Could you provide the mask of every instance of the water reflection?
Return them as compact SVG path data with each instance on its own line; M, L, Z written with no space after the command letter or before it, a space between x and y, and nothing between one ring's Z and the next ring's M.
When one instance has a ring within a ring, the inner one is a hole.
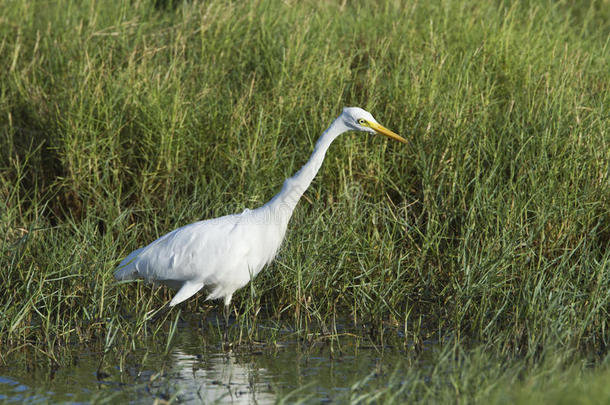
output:
M280 335L281 339L264 337L264 332L272 328L261 329L256 345L234 346L234 352L223 352L221 343L201 333L197 321L179 323L168 357L165 353L165 340L162 335L141 343L145 350L126 351L125 346L118 344L115 351L104 353L97 351L87 351L75 346L73 351L60 367L44 367L44 362L25 352L5 367L0 367L0 403L88 403L100 401L135 404L176 403L268 404L289 399L306 403L336 402L345 403L365 392L374 392L385 387L388 380L403 362L404 352L386 347L365 344L354 334L308 341L298 340L292 334ZM273 345L262 344L273 340ZM425 367L425 360L419 367Z
M256 363L240 363L239 359L232 353L217 354L200 358L195 355L188 354L180 349L176 349L171 353L174 361L173 369L176 374L174 378L176 383L180 401L184 403L219 403L242 404L269 404L275 402L275 396L272 392L269 384L264 382L270 380L267 371L263 368L256 367Z

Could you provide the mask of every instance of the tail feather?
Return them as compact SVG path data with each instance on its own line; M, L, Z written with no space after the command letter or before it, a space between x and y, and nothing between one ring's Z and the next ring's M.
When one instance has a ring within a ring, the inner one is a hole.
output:
M114 278L120 281L137 279L138 277L137 269L135 265L136 260L143 248L141 248L132 252L124 259L121 262L114 272Z

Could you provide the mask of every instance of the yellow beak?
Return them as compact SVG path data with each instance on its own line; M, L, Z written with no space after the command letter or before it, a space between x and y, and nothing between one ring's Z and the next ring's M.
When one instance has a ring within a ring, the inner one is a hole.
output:
M379 124L375 123L368 122L369 127L376 131L377 133L381 134L390 138L406 144L408 140L406 140L397 134Z

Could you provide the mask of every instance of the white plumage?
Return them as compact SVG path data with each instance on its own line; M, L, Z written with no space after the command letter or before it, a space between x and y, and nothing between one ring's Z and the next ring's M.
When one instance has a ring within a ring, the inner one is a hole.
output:
M240 213L202 221L183 226L163 236L146 246L130 253L120 264L113 275L119 280L142 278L151 282L162 283L178 290L169 305L173 306L191 297L204 287L210 289L207 300L223 298L227 310L234 292L248 283L274 258L283 241L289 220L298 201L317 173L323 161L326 151L334 139L340 134L350 130L379 133L405 143L403 138L378 124L371 114L360 108L348 106L320 137L308 162L292 177L285 181L280 192L264 205L254 210L247 209Z

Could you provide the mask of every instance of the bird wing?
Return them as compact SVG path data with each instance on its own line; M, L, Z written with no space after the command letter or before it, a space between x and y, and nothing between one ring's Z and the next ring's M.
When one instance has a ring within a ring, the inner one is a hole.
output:
M125 279L141 278L151 281L172 281L185 282L189 280L198 281L208 280L212 283L216 283L219 276L215 271L222 263L223 267L231 267L231 262L237 262L246 255L248 248L245 244L236 243L236 236L239 232L238 225L241 214L236 214L190 224L177 229L159 238L148 245L129 254L121 263L115 273L115 277L120 280Z
M242 213L194 223L177 229L161 237L150 244L133 252L124 259L115 273L116 278L125 279L141 278L153 282L160 282L178 290L169 305L175 305L192 296L204 286L212 287L207 299L224 298L226 304L230 302L233 292L247 284L275 254L284 235L277 232L271 232L277 240L269 245L270 226L271 222L263 217L255 217L253 211L246 210Z

